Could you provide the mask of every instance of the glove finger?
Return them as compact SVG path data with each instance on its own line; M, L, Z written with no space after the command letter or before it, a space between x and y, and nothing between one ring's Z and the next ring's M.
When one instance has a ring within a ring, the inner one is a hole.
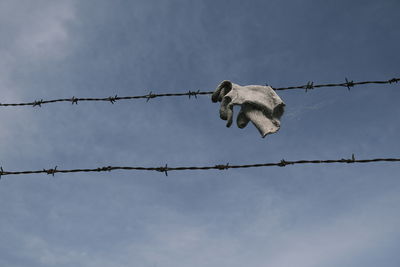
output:
M222 89L223 88L219 88L219 87L213 92L212 97L212 102L218 102L219 96L220 98L220 93Z
M263 138L267 135L278 131L280 127L279 121L268 116L260 110L256 109L250 109L245 112L247 117L248 117L258 130Z
M242 129L242 128L246 127L250 120L246 115L246 114L243 110L242 108L239 112L237 119L237 123L238 127Z
M223 97L232 89L232 83L229 81L223 81L217 88L212 95L212 102L215 102L222 101Z
M230 127L232 125L233 117L233 104L231 103L227 105L226 113L227 115L227 122L226 127Z
M229 97L224 97L221 103L220 110L220 118L227 121L229 112L230 112L228 107L231 101L231 98Z

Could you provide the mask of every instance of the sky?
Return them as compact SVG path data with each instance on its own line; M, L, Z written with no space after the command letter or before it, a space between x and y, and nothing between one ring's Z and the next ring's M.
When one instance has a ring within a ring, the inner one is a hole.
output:
M214 266L296 267L371 266L398 267L400 262L400 165L396 163L372 163L368 164L334 164L203 171L171 171L167 177L161 172L124 171L46 175L3 176L0 183L0 265L12 267L37 266L155 267ZM345 78L356 81L387 80L399 76L400 21L398 0L365 1L269 0L203 0L193 1L173 0L93 1L57 0L0 0L0 103L27 102L41 99L122 96L195 91L213 91L222 80L230 80L241 85L264 84L281 87L315 83L344 82ZM209 96L144 99L114 103L91 102L47 104L40 107L0 107L0 164L5 171L87 168L107 166L197 166L223 164L247 164L305 159L332 159L349 158L354 153L356 158L399 157L399 84L356 86L349 91L343 87L277 92L287 105L280 131L263 139L252 124L241 130L234 125L229 129L219 117L219 104L212 103Z

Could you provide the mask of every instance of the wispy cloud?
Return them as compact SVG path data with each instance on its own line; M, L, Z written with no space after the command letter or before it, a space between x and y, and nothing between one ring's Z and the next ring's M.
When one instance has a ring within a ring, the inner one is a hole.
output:
M35 60L41 60L49 58L59 58L68 54L68 42L70 41L66 25L66 23L75 19L75 14L73 1L52 1L43 0L34 2L28 1L5 1L0 4L1 11L1 23L13 31L7 32L3 38L7 38L8 47L7 52L13 51L13 56L24 57L30 57Z

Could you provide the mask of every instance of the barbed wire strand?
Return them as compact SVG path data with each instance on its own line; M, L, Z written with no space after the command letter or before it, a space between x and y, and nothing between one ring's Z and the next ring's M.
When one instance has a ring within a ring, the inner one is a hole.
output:
M353 153L351 158L345 159L344 158L335 160L302 160L290 161L283 159L280 162L270 163L250 164L240 165L221 164L212 166L202 166L180 167L168 167L168 165L160 167L143 167L121 166L109 166L90 169L91 168L79 169L57 169L57 166L53 167L55 168L30 171L5 171L2 166L0 169L0 177L8 175L42 174L52 175L53 176L58 173L102 172L108 172L118 170L129 170L154 171L163 172L167 176L170 171L199 170L223 170L245 168L268 167L276 166L285 167L289 165L308 164L322 164L345 163L351 164L356 163L388 162L400 162L400 158L386 158L364 159L356 159Z
M117 101L121 100L146 99L147 103L151 99L161 97L184 96L192 97L197 98L198 95L211 95L214 91L199 91L201 90L194 91L190 91L182 93L175 93L153 94L151 91L148 95L128 96L123 96L121 97L117 95L104 98L77 98L74 96L71 98L67 98L48 100L44 100L42 99L31 102L17 103L0 103L0 106L27 106L40 107L44 104L54 103L59 102L69 102L73 104L78 104L78 102L89 101L104 101L109 102L113 104ZM389 80L383 81L369 81L355 82L346 78L345 77L345 82L341 83L321 84L314 84L314 82L310 81L305 85L287 87L283 87L277 88L271 87L276 91L303 89L306 91L311 90L316 88L327 87L345 87L349 90L353 87L358 85L373 84L389 84L398 83L400 80L400 78L393 78Z

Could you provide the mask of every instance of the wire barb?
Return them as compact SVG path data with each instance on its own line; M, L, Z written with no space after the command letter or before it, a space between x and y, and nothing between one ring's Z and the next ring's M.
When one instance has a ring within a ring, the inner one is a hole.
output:
M314 82L310 81L304 86L305 88L305 92L307 92L309 90L314 89Z
M4 171L2 165L0 168L0 181L2 177L3 174L4 176Z
M54 177L54 176L57 171L57 166L56 166L52 169L46 169L48 170L44 169L43 168L43 172L47 173L47 175L51 175L50 174Z
M78 102L78 98L74 98L76 97L74 95L71 99L72 106L74 104L76 104L77 106Z
M278 166L283 167L284 167L289 164L283 159L278 163Z
M106 167L101 167L96 169L96 171L101 172L105 172L106 171L111 172L109 171L113 170L113 167L111 166L104 166Z
M166 163L165 167L160 167L156 168L156 171L160 172L164 172L167 177L168 177L168 171L169 169L167 164Z
M194 92L193 92L189 90L188 93L189 99L192 97L190 96L194 96L197 100L197 96L200 92L200 90L198 90Z
M158 97L156 95L152 93L152 91L150 91L150 92L147 96L147 98L146 102L147 102L152 98Z
M38 102L38 100L34 101L32 106L34 107L37 106L41 107L41 106L43 103L43 99L39 100Z
M110 96L108 99L109 100L111 104L113 104L118 100L118 96L116 95L113 97Z
M226 165L220 164L221 165L216 165L215 168L219 170L228 170L230 168L229 163L224 164Z
M346 83L343 85L348 88L348 91L350 91L350 88L353 87L355 86L353 85L355 85L353 81L349 81L346 77L345 79Z

